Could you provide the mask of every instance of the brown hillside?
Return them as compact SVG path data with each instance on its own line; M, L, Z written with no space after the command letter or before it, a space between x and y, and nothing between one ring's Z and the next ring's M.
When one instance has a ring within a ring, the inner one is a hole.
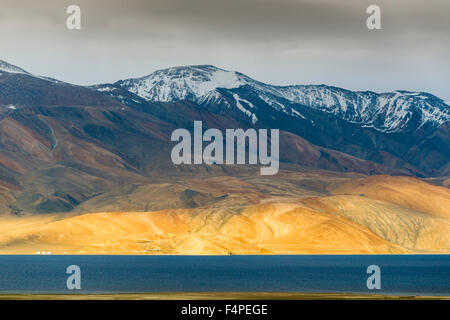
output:
M436 216L450 218L450 189L433 185L412 177L394 177L383 175L381 176L373 176L365 178L348 181L332 189L331 192L336 195L363 195L372 199L380 200L392 203Z

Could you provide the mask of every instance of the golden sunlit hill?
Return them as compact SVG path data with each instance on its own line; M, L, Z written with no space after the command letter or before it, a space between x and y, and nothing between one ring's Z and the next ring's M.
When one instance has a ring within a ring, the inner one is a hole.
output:
M81 208L86 211L61 214L47 214L18 217L0 216L0 254L33 254L37 252L51 252L55 254L284 254L392 254L415 253L450 253L449 189L433 185L414 178L383 176L366 177L360 174L313 171L297 172L282 171L275 178L248 174L237 177L221 176L204 176L121 188L86 202ZM120 211L113 208L130 208Z
M384 175L382 176L374 176L350 181L342 184L332 190L332 194L340 194L361 195L374 199L388 202L399 205L404 207L423 212L440 217L450 218L450 200L448 188L441 187L429 184L418 179L410 177L393 177Z

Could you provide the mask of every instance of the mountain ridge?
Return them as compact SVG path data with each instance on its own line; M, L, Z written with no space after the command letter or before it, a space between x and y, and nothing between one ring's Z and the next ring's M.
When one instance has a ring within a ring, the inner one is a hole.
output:
M16 66L5 61L0 59L0 72L16 73L20 73L24 74L31 75L31 74L23 69Z
M424 92L412 92L404 90L396 90L392 92L378 93L371 91L353 91L333 86L321 85L296 85L280 86L267 84L253 79L239 72L221 69L211 65L193 65L176 67L158 70L146 76L117 81L114 85L119 86L151 102L172 102L186 100L200 105L215 104L221 104L225 107L230 107L230 101L225 98L221 90L233 91L232 95L235 99L232 104L251 118L254 123L258 118L252 110L255 104L249 101L246 96L239 96L234 90L247 85L251 95L255 95L272 107L295 116L302 116L296 108L298 104L333 114L347 121L368 126L380 131L391 133L406 131L411 128L418 129L426 125L431 125L437 128L450 120L449 106L441 99L431 94ZM239 102L246 102L245 106Z
M400 132L382 132L368 125L363 125L346 120L330 112L296 103L283 97L293 92L279 92L280 88L333 90L350 95L357 95L348 90L325 86L270 86L252 79L238 72L230 72L207 64L188 68L184 67L171 68L169 76L175 79L174 91L178 91L190 81L194 83L190 88L202 93L201 100L195 100L195 94L186 90L172 102L150 101L126 89L122 83L83 87L29 74L2 72L0 76L0 151L5 152L3 162L6 168L17 168L31 166L40 170L43 161L64 159L64 166L73 165L65 153L77 146L89 147L82 152L94 159L103 152L118 160L119 167L125 167L135 173L148 175L163 168L157 162L170 154L170 130L177 128L192 129L193 120L202 120L205 128L217 128L223 130L227 128L280 128L281 161L285 164L341 172L357 172L371 175L380 173L426 177L448 176L450 155L449 142L449 123L443 124L437 129L428 122L420 127L420 117L416 116L416 122L409 121L410 131ZM0 173L4 183L20 188L24 180L10 171L2 169ZM431 94L410 94L404 90L392 94L413 99L435 99ZM163 69L159 75L158 85L167 88L171 81L164 79L168 76ZM95 160L91 163L97 170L104 165ZM157 143L159 147L153 154L150 149ZM34 141L39 147L30 146L30 141ZM77 168L81 165L85 168L86 163L76 163ZM29 163L34 156L38 162ZM19 138L17 132L28 139ZM170 90L158 93L170 94ZM95 149L98 154L91 154ZM371 95L376 93L364 92Z
M0 108L3 107L17 108L22 106L39 105L44 106L55 105L53 106L64 105L94 105L98 106L119 105L119 103L114 99L100 95L96 92L89 88L72 84L43 76L35 75L19 67L0 60Z

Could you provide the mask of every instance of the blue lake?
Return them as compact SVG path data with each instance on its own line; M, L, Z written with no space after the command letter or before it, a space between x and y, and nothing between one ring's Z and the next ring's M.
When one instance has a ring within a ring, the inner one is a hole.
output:
M52 256L0 256L0 293L134 293L157 292L320 292L374 293L381 294L426 295L443 295L450 296L450 255L309 255L287 256ZM66 286L67 275L66 268L70 265L78 265L81 270L81 290L68 290ZM369 276L365 271L369 265L378 265L381 269L381 290L369 290L366 285L366 281Z

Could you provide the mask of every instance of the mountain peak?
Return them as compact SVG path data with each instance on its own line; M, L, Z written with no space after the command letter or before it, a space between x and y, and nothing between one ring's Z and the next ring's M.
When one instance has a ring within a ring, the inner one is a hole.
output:
M25 74L29 75L30 73L20 68L5 61L1 60L0 61L0 72L16 73L21 74Z
M132 79L128 79L117 82L117 84L145 99L150 100L167 102L177 100L188 100L197 102L207 95L219 88L231 89L236 88L248 82L248 80L245 76L234 71L229 71L210 65L193 65L189 66L182 66L169 68L156 71L149 75L140 78Z
M173 69L177 70L190 69L196 69L206 71L211 71L224 70L213 65L205 64L201 64L199 65L193 65L177 66L169 68L157 70L160 71L161 71Z
M176 66L157 70L150 74L136 79L145 79L153 77L156 75L166 75L170 77L188 77L194 75L210 75L218 72L231 73L235 73L235 72L222 69L217 67L213 65L209 65L205 64L206 65L196 65Z

